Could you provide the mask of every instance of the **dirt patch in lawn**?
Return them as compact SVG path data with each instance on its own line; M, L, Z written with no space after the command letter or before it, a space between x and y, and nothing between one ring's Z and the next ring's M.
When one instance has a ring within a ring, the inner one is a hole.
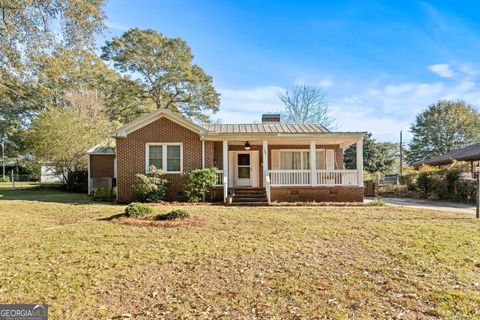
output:
M113 219L111 221L118 223L129 225L137 226L160 227L166 228L185 227L201 227L207 224L207 218L199 216L195 216L183 219L163 220L155 220L150 217L148 218L134 218L125 216L121 216Z

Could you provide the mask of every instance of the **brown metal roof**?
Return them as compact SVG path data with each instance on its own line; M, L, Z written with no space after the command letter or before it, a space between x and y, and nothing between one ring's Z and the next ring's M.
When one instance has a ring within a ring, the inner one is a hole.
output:
M480 160L480 143L476 144L470 145L461 149L455 150L444 154L439 156L434 157L424 160L418 161L412 164L415 167L419 167L422 165L442 165L451 163L453 160L464 161L475 161Z
M326 128L319 124L307 124L309 125L301 124L233 124L206 124L202 126L208 131L216 133L228 134L241 133L276 133L299 134L324 133L330 132Z

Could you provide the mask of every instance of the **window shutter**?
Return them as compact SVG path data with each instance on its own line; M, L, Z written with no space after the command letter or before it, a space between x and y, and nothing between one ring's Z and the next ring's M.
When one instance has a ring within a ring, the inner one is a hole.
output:
M327 170L334 170L335 161L335 157L334 150L326 150L326 160Z
M271 153L271 169L274 170L278 170L280 169L280 165L279 161L280 153L278 150L272 150Z

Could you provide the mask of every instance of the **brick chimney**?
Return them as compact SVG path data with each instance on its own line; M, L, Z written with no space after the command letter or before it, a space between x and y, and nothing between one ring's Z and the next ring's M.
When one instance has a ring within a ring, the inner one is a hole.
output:
M263 114L262 117L262 124L280 124L281 120L281 115L279 114Z

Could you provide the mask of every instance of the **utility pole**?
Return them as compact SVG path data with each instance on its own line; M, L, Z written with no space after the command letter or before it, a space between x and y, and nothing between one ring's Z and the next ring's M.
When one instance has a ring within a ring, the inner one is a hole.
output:
M399 173L402 174L403 168L403 148L402 129L400 132L400 142L399 159Z
M3 176L3 180L1 181L6 181L5 174L5 157L4 153L5 145L5 141L7 140L7 136L5 135L1 137L2 154L2 158Z

